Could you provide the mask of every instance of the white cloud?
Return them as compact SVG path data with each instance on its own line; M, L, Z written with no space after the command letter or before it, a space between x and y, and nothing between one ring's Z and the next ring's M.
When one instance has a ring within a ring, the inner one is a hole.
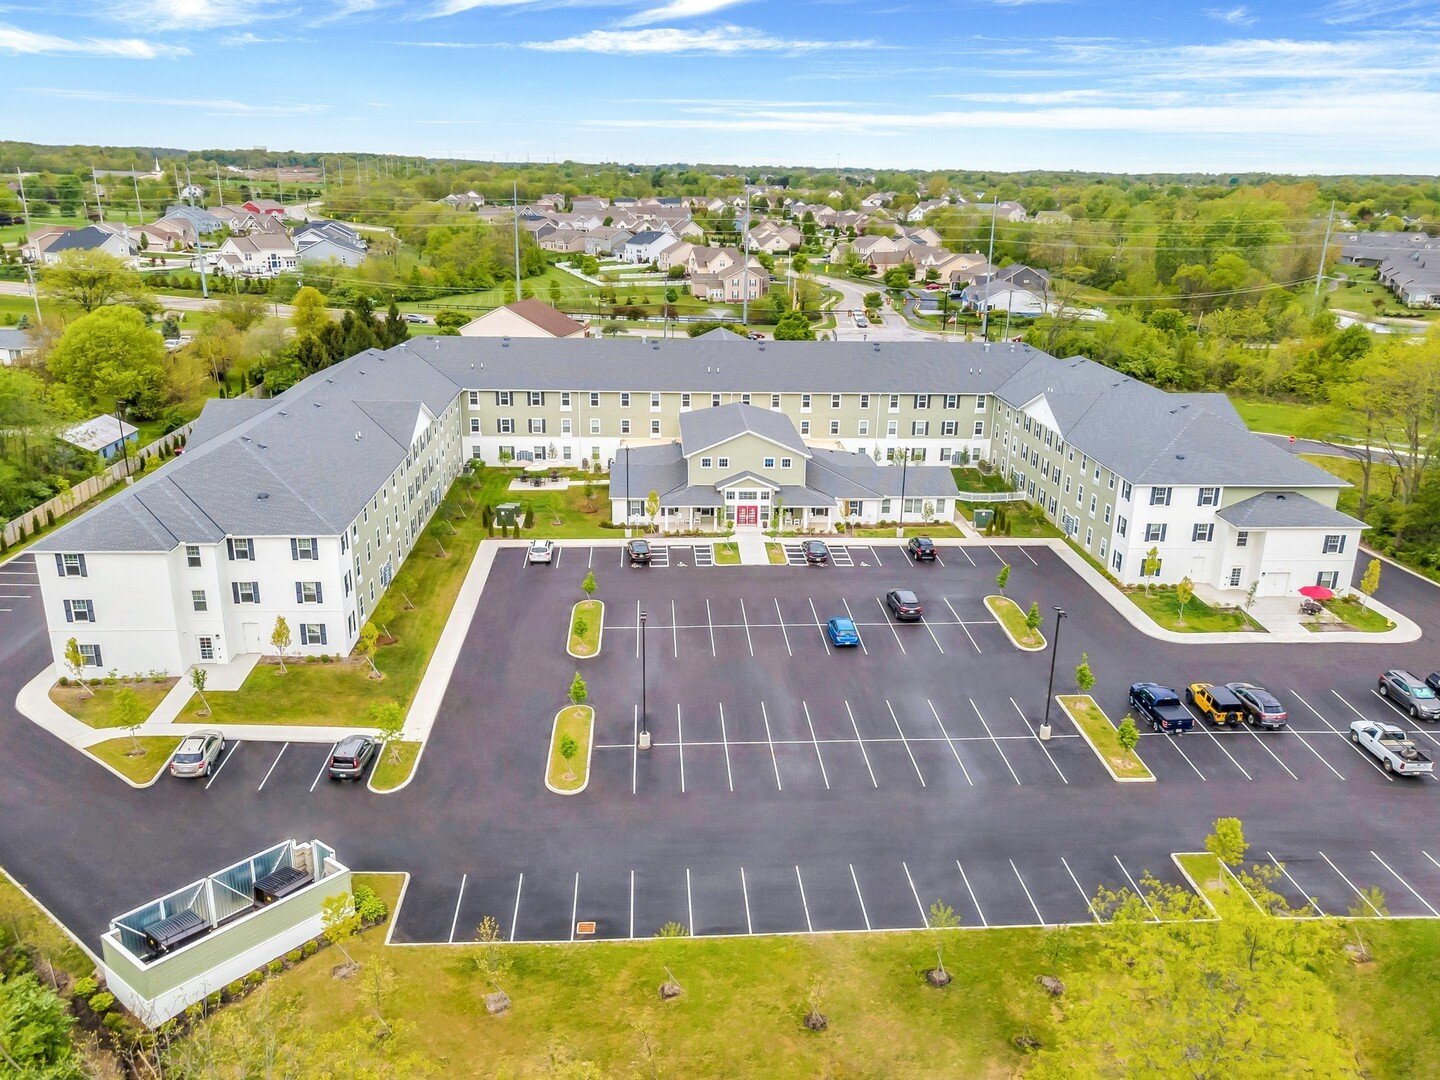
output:
M641 11L623 20L620 25L625 26L642 26L675 19L691 18L706 15L747 2L747 0L669 0L662 5Z
M37 33L6 24L0 24L0 54L29 55L62 55L104 57L131 59L152 59L188 55L189 49L133 38L94 38L72 39L49 34Z
M142 22L151 25L175 29L206 29L227 26L247 25L261 19L272 18L288 13L289 0L111 0L109 6L112 17L117 20Z
M331 106L321 103L252 103L229 99L210 99L186 97L172 98L129 94L117 92L67 89L48 87L27 88L26 92L60 99L180 108L218 116L246 116L269 117L316 114L328 110Z
M1224 9L1208 9L1204 12L1208 17L1229 25L1242 26L1251 26L1257 21L1257 17L1245 6L1235 6Z
M823 50L877 48L878 43L868 40L828 41L778 38L759 31L728 25L700 30L688 30L677 28L658 28L629 31L594 30L580 35L548 41L532 41L521 43L524 48L547 52L584 52L608 55L709 54L737 54L750 52L791 53Z

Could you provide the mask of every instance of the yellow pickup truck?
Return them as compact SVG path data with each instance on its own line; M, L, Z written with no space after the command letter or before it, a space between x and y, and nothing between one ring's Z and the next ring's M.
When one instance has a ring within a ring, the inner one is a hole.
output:
M1216 726L1241 725L1244 719L1244 706L1238 697L1226 686L1199 682L1188 685L1185 695L1186 700L1203 719Z

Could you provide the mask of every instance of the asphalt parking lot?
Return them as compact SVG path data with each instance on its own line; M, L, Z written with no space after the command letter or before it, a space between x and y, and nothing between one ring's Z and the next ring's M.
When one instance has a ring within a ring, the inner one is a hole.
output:
M590 921L598 938L647 937L672 920L705 935L916 928L935 899L953 906L967 927L1088 921L1096 888L1135 885L1146 872L1175 882L1171 852L1196 848L1216 815L1240 816L1258 861L1284 863L1279 890L1327 915L1365 907L1360 891L1378 885L1393 915L1440 915L1440 843L1429 839L1440 781L1391 779L1348 740L1347 724L1359 715L1417 727L1373 692L1377 672L1392 665L1430 671L1429 633L1440 632L1440 592L1389 567L1380 595L1427 627L1427 638L1406 646L1169 645L1138 634L1048 550L984 545L942 549L940 562L913 566L895 540L837 544L828 566L711 566L694 544L659 544L651 566L632 567L615 546L565 545L554 566L528 566L519 548L499 552L415 782L387 797L322 777L328 746L240 740L205 783L162 780L149 791L131 791L13 713L14 689L45 661L31 596L1 618L0 676L8 682L2 716L15 781L0 787L0 860L92 942L109 916L282 837L322 836L355 868L411 873L394 931L396 941L465 941L487 914L515 941L569 941ZM1276 732L1198 728L1182 738L1144 733L1140 749L1159 783L1117 786L1057 709L1052 740L1037 738L1050 656L1016 651L982 603L1006 558L1013 564L1008 593L1024 606L1065 607L1055 688L1069 692L1082 649L1097 674L1096 698L1118 720L1129 682L1255 681L1290 706L1290 727ZM541 784L551 720L577 667L585 675L598 719L590 785L579 797L552 796ZM564 654L567 615L591 569L606 605L602 656L578 663ZM897 625L882 605L886 590L911 587L926 605L924 621ZM850 615L863 638L859 649L834 650L821 629L831 615ZM644 611L645 713L653 748L637 751L641 690L639 611ZM1415 739L1440 754L1440 728L1420 727Z

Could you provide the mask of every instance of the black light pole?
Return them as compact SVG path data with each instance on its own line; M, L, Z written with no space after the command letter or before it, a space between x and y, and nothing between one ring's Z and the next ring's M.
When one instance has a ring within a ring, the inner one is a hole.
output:
M899 525L897 529L897 537L904 535L904 525L906 480L908 472L909 449L902 447L899 452L902 463L902 482L900 494Z
M124 427L124 407L127 402L123 399L116 399L116 416L122 452L124 458L125 474L127 478L131 475L128 454L128 447Z
M646 666L646 638L645 631L649 613L641 609L639 617L640 651L642 663L642 674L639 741L638 745L640 749L648 750L651 745L651 739L647 723L647 689Z
M1041 726L1040 737L1048 740L1050 733L1050 711L1053 694L1053 686L1061 620L1068 617L1065 610L1057 606L1053 609L1056 613L1055 628L1051 645L1052 654L1047 689L1044 718Z
M630 498L631 494L630 481L630 448L625 446L625 476L626 480L625 487L625 534L627 538L630 536L630 522L631 518L630 507Z

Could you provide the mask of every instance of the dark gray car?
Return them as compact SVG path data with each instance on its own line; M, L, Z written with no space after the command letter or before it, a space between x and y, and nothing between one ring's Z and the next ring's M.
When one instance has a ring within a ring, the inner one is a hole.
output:
M377 744L374 739L363 735L351 735L343 739L337 744L332 752L328 769L329 778L335 780L351 779L358 780L362 778L367 767L377 750Z
M1432 688L1410 672L1400 669L1386 670L1378 679L1379 692L1408 713L1412 718L1430 721L1440 720L1440 700Z

